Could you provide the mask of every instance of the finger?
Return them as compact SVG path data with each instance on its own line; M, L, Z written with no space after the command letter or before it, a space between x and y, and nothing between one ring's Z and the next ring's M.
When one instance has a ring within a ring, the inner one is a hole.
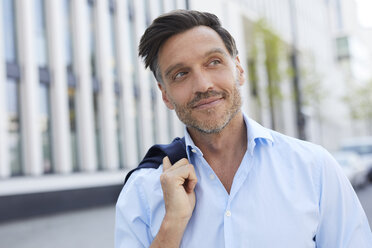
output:
M195 171L194 166L190 164L191 165L187 166L189 170L189 173L187 179L187 185L186 183L185 188L186 192L190 193L194 190L197 183L197 179Z
M197 179L194 167L192 164L186 164L188 165L183 165L178 168L174 169L173 168L175 166L172 166L172 171L171 169L170 172L172 175L176 177L180 180L179 183L183 185L185 189L188 193L191 193L194 189L197 183Z
M172 167L172 168L176 168L189 164L189 162L187 158L183 158L179 160L175 163L174 164Z
M172 166L170 161L168 157L169 156L167 156L163 158L163 171L165 171L171 167Z
M178 161L172 165L169 159L169 157L166 157L168 159L170 166L164 168L164 160L165 158L163 160L163 171L167 170L172 171L177 169L181 167L189 164L189 161L185 158L183 158ZM168 164L167 162L166 167Z

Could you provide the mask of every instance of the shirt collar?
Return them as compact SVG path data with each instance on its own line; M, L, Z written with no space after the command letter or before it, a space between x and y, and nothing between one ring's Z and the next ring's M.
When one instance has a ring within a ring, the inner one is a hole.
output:
M252 155L255 147L259 143L263 145L272 145L274 144L274 140L269 130L259 124L255 121L251 119L246 115L243 112L243 116L247 130L247 142L248 140L247 148L248 152ZM203 154L201 150L195 145L186 127L185 126L184 133L185 131L185 136L186 150L188 158L190 158L191 153L192 153L203 156Z
M195 145L186 127L185 125L184 134L185 132L185 136L186 152L189 159L191 158L191 154L194 153L198 155L203 156L203 154L201 150Z
M254 148L255 148L257 144L267 145L271 145L271 147L274 143L274 139L271 134L270 130L264 127L255 121L244 114L243 113L244 120L248 131L247 132L247 138L248 142L247 149L252 156L253 154Z

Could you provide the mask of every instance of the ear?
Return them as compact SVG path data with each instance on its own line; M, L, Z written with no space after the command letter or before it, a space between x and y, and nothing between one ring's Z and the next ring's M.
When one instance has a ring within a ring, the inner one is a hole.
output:
M244 70L240 63L240 60L238 56L236 56L235 61L236 68L237 70L237 74L240 87L241 86L243 85L245 81L245 77Z
M167 96L167 92L164 85L163 84L158 82L158 87L160 90L162 94L162 97L163 101L168 108L172 110L174 109L174 107L170 100L169 99L168 94Z

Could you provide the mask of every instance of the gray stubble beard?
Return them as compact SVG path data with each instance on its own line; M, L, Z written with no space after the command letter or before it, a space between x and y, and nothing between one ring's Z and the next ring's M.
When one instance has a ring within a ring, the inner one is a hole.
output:
M187 127L195 129L201 133L208 134L212 134L221 132L229 123L240 110L242 105L242 101L239 89L238 88L238 83L236 83L232 92L232 94L228 95L225 93L219 93L227 100L231 99L230 103L231 103L225 111L223 117L226 117L223 122L219 124L217 123L201 123L197 120L193 119L191 115L192 111L191 107L187 105L183 106L177 105L172 99L172 103L175 109L175 111L178 117ZM206 111L210 114L216 110L210 109Z

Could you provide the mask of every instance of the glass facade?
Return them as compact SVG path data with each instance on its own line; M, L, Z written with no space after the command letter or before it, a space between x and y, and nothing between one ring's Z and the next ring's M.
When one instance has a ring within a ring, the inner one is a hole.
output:
M110 7L110 29L111 47L111 54L110 63L114 80L116 83L118 79L117 64L117 59L116 57L117 55L115 31L115 13L114 9Z
M149 0L144 0L145 14L145 21L147 28L150 25L152 20L150 12L150 4Z
M115 110L116 130L117 144L119 164L120 168L124 168L124 164L122 150L123 152L122 145L122 130L123 125L121 125L121 103L120 105L121 99L121 90L119 86L119 82L117 67L117 51L115 31L115 20L116 16L115 15L115 11L113 1L109 1L110 22L110 26L111 48L111 56L110 60L114 84L115 102Z
M121 168L124 168L124 160L122 151L123 151L122 133L122 129L121 114L120 94L116 94L115 101L115 109L116 127L117 144L118 148L119 164L120 169Z
M151 103L151 113L152 131L153 139L156 144L159 140L158 134L157 129L158 131L158 125L159 121L158 119L159 117L157 109L157 93L156 91L158 90L156 84L157 86L157 83L152 74L153 73L149 74L150 89Z
M71 0L64 0L63 5L64 3L64 25L65 43L64 41L65 49L65 54L67 69L72 72L73 64L73 51L72 32L71 12Z
M156 93L157 90L156 81L151 73L149 76L148 82L150 83L149 88L150 86L151 106L151 112L152 132L153 140L156 142L154 143L158 142L158 133L157 135L158 122L157 105ZM145 12L146 18L146 26L148 26L151 24L152 16L151 18L150 4L149 0L144 0Z
M132 77L134 96L135 102L134 106L135 122L137 141L138 160L141 160L143 156L141 153L142 149L142 143L140 127L141 122L140 119L140 90L138 84L138 78L137 55L136 35L135 22L135 17L133 0L128 0L129 24L129 36L130 36L129 40L131 53L130 56L131 60L130 71Z
M8 136L7 144L10 170L11 175L14 176L24 174L22 162L22 143L21 126L20 103L20 95L19 72L13 71L7 71L8 77L5 82L6 97L7 123L6 121ZM18 68L17 62L17 45L15 0L3 0L1 21L3 26L3 37L4 45L3 49L5 57L5 61L7 65L10 65L14 68Z
M46 31L45 10L45 4L44 0L34 0L35 12L35 26L36 42L37 60L39 67L47 67L48 63L48 53L47 40Z
M96 52L95 54L96 48L95 29L95 21L94 6L94 2L92 1L88 1L88 7L89 23L90 27L89 28L89 32L90 36L89 38L90 58L91 72L93 77L95 78L97 76L96 59Z
M77 131L76 102L76 89L75 78L73 72L73 45L72 38L71 5L71 0L64 0L64 16L65 50L65 54L67 73L68 94L69 112L70 141L71 157L73 171L80 171L79 158L79 151Z
M93 96L94 110L95 131L95 133L96 151L98 168L100 170L104 169L103 168L103 159L101 145L101 137L100 118L100 111L99 100L99 96L98 92L94 92Z
M45 4L45 0L34 0L35 14L34 16L35 20L35 33L37 64L39 68L39 102L40 124L41 135L42 155L42 166L44 173L52 173L54 170L52 155L52 136L51 123L50 94L48 64L48 54L47 37Z
M70 143L71 149L72 163L73 171L79 171L80 169L78 155L78 142L77 131L77 127L76 122L77 124L76 111L76 102L75 104L76 95L75 88L70 87L68 90L68 94L69 114L70 136L70 140L71 144Z
M42 155L43 167L44 173L51 173L54 171L52 157L52 143L51 120L50 98L49 93L49 85L45 84L39 84L40 89L39 93L40 115L41 113L40 125L42 137Z
M89 33L90 55L91 74L93 86L93 98L94 114L95 132L96 154L98 169L101 170L103 169L102 139L101 134L101 127L100 100L99 89L100 91L99 83L97 79L96 43L96 35L95 31L96 27L95 22L96 24L95 11L95 1L91 0L88 0L88 5L89 25L90 25L89 29L90 35Z
M7 123L8 127L8 142L9 160L11 171L11 175L19 175L23 173L22 165L21 138L20 105L20 101L19 84L16 80L12 79L7 79L6 86L7 105L8 119Z
M5 46L5 50L4 48L6 62L14 63L17 61L16 42L16 29L14 0L3 0L3 14L2 12L3 18L3 29L4 35L3 35Z

